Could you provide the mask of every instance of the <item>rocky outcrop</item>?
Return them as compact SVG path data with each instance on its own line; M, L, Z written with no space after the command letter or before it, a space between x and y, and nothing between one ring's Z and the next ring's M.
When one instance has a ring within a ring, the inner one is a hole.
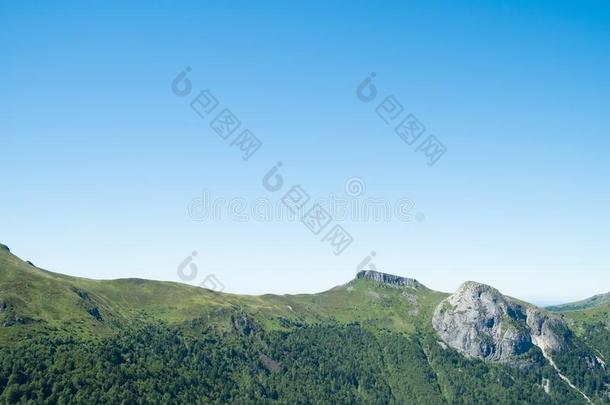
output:
M10 251L9 247L3 244L0 244L0 250L4 250L8 252L10 252Z
M561 351L567 347L570 332L562 319L549 316L536 307L516 301L503 295L495 288L475 282L465 282L455 294L442 301L436 309L432 321L433 327L444 341L450 346L467 355L484 359L503 362L516 360L518 356L528 352L534 345L552 353Z
M103 320L102 319L102 317L98 307L92 307L87 310L87 311L93 318L99 321Z
M233 326L236 330L244 335L249 336L256 333L260 332L261 328L253 318L241 310L239 310L234 312L231 316L231 322Z
M356 279L361 279L372 280L381 283L394 286L417 288L425 287L415 279L406 278L398 276L375 271L369 270L367 271L361 271L356 275Z
M568 349L568 344L571 337L571 332L568 327L562 319L556 317L552 317L545 314L536 307L528 307L527 312L527 324L534 343L537 346L545 353L558 353Z

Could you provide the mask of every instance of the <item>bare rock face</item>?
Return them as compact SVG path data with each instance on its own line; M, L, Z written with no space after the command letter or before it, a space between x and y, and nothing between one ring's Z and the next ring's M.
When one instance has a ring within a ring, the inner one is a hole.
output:
M467 355L489 360L506 362L514 360L531 349L534 344L551 352L558 352L567 347L568 329L561 319L550 317L535 307L517 302L503 295L495 288L474 282L465 282L455 294L442 301L436 309L432 321L433 327L444 341L450 346Z
M393 286L407 287L416 288L414 289L425 287L415 279L406 278L390 274L369 270L367 271L361 271L356 275L356 279L366 279Z
M569 349L568 344L571 334L571 332L563 320L555 317L550 317L534 307L529 307L527 311L527 323L534 343L542 349L547 354L558 353Z

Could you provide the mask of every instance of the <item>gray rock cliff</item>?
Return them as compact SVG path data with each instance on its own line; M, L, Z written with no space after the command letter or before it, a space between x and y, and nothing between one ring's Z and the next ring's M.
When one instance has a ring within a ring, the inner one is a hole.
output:
M527 352L534 346L538 346L546 353L552 354L564 350L568 345L569 331L563 320L548 315L536 307L515 300L503 295L495 288L475 282L465 282L456 293L441 302L436 309L432 321L433 327L444 341L450 346L469 356L495 361L508 362Z
M415 289L425 287L420 283L417 280L384 273L370 270L365 271L361 271L356 275L356 279L366 279L375 281L381 283L395 286L417 288Z

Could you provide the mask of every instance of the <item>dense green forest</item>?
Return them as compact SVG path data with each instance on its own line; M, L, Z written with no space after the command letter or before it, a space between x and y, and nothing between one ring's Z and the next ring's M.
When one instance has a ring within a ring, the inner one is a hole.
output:
M509 367L468 359L452 350L444 348L431 336L417 334L410 336L388 331L373 332L358 324L344 325L331 324L297 327L289 332L264 332L236 327L228 331L196 320L178 328L155 322L142 322L107 338L85 342L68 337L36 336L0 350L0 400L4 403L96 404L185 403L206 403L357 404L402 404L406 403L427 404L453 403L458 404L520 403L525 404L582 403L582 399L566 386L544 362L542 356L528 360L532 363L525 368ZM540 382L546 378L554 389L547 395Z

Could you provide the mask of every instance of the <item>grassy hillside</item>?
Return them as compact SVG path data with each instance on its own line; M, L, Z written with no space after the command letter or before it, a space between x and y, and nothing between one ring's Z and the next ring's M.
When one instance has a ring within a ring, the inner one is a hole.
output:
M98 333L108 333L115 327L134 320L144 318L176 324L195 319L212 317L216 314L237 309L245 310L252 315L268 329L277 329L291 323L311 323L331 320L341 323L358 321L382 328L404 332L414 332L416 324L429 317L434 308L446 295L426 288L403 290L364 280L355 280L349 283L318 294L249 296L220 293L179 283L130 279L99 281L67 276L43 270L23 261L6 250L0 248L0 300L5 308L0 314L4 325L43 325L59 328L77 328L85 332L89 329Z
M546 308L549 310L558 313L567 320L572 329L586 342L603 361L610 362L610 294L603 295L598 295L582 301Z
M556 312L566 312L571 311L593 309L599 307L606 307L610 306L610 292L605 294L600 294L584 300L555 306L551 306L547 307L548 310Z

